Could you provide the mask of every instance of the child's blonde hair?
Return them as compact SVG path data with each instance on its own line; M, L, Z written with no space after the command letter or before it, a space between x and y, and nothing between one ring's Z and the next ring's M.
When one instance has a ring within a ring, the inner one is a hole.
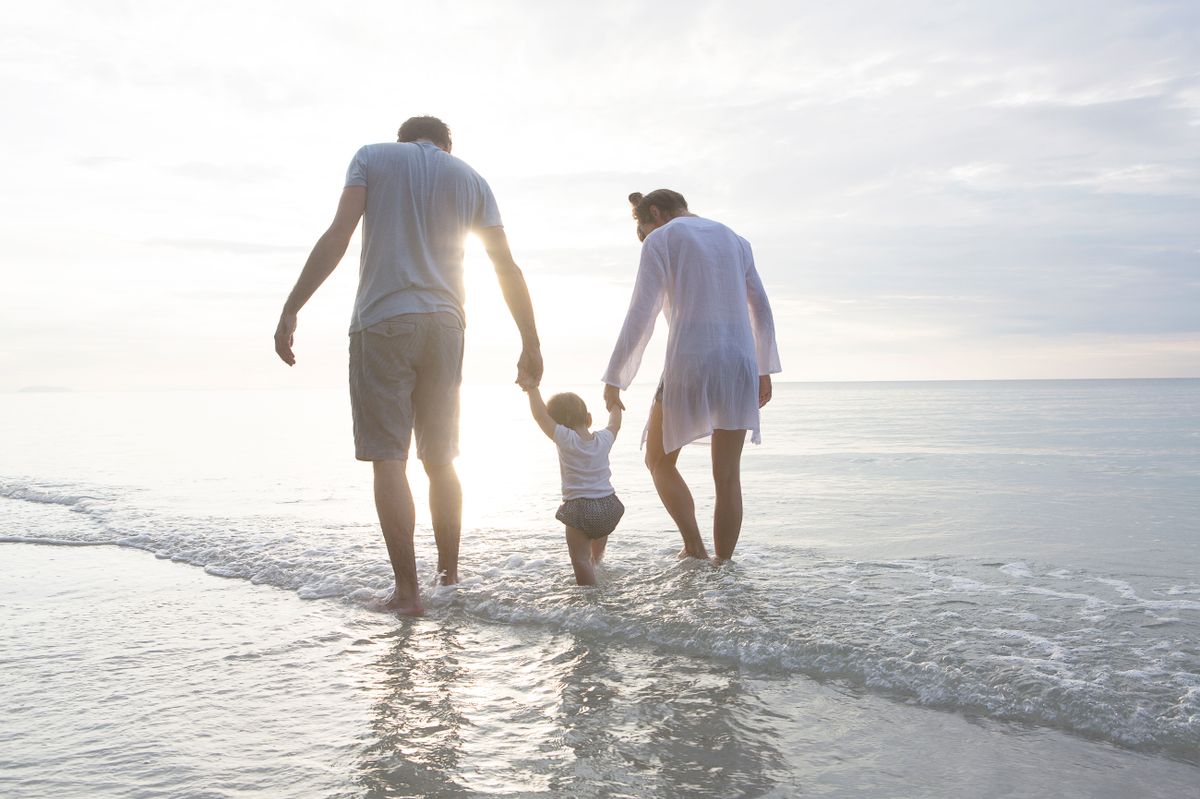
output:
M574 428L587 425L588 412L585 402L577 394L566 392L553 395L546 403L547 410L552 419L558 424L570 428Z

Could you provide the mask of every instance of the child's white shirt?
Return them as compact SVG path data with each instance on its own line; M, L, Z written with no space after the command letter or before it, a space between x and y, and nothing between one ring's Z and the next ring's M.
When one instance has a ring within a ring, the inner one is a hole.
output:
M573 430L562 425L556 425L553 438L558 450L562 483L563 501L580 498L603 498L615 493L610 480L609 454L615 440L615 434L606 428L594 431L591 440L584 440Z

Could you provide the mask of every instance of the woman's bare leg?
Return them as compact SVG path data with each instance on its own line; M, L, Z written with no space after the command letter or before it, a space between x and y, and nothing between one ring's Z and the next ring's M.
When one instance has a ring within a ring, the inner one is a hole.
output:
M677 468L677 461L681 450L665 453L663 447L663 410L661 402L655 402L652 407L648 430L645 462L652 475L657 492L665 508L678 527L684 542L680 557L708 558L708 553L698 528L693 497Z
M592 562L591 541L582 531L568 525L565 529L568 548L571 561L577 584L582 585L594 585L596 581Z
M716 563L731 559L739 537L743 516L743 508L740 478L740 461L746 434L746 430L714 430L712 436L712 463L715 492L715 502L713 536Z

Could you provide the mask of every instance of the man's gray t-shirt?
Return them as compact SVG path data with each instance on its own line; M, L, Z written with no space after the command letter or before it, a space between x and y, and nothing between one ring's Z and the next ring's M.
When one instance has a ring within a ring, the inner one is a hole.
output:
M366 186L366 196L359 284L350 331L354 333L398 314L450 312L465 324L463 267L464 239L471 230L502 225L497 203L486 181L467 164L427 141L408 143L385 143L366 145L356 153L348 169L345 186Z

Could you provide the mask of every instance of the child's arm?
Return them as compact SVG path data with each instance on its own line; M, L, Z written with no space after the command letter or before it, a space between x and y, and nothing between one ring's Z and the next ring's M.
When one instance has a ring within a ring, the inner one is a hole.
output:
M606 428L613 434L614 438L620 430L622 419L622 409L620 403L613 405L609 415L609 420Z
M527 390L530 409L532 416L546 436L553 439L557 423L550 417L537 387L533 386Z

